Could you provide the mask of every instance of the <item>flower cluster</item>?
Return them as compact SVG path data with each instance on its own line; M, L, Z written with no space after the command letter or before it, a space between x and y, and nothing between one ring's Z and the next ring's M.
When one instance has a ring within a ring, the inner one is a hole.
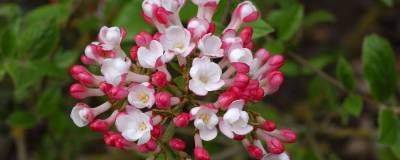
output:
M75 124L80 127L89 125L92 130L103 134L105 144L122 149L133 149L142 153L152 152L159 153L162 149L161 145L168 145L177 152L185 151L186 143L181 139L175 137L172 128L182 128L194 125L194 157L199 160L209 160L210 156L203 146L201 141L212 141L220 133L233 140L241 141L247 150L250 156L256 159L289 159L284 149L283 143L293 143L296 139L296 134L288 129L277 129L275 123L250 110L249 103L260 101L264 96L272 94L278 90L283 81L283 76L279 69L284 64L284 58L279 55L270 55L266 49L259 49L253 53L252 27L242 27L243 23L252 22L257 20L259 13L254 5L250 1L241 2L233 12L230 23L219 37L215 32L217 27L211 20L220 0L191 0L198 8L198 13L184 26L179 17L179 12L186 0L144 0L142 6L144 20L157 28L158 32L152 34L145 32L138 33L134 38L136 43L130 50L129 57L125 54L120 45L126 36L126 29L116 27L102 27L98 35L98 41L90 43L81 57L81 62L86 65L92 65L91 69L98 67L100 72L91 71L83 65L75 65L71 67L70 72L72 77L79 82L70 86L70 94L75 98L80 100L90 97L107 97L107 101L96 107L91 107L84 103L79 103L73 108L70 116ZM100 119L99 114L109 114L108 118Z

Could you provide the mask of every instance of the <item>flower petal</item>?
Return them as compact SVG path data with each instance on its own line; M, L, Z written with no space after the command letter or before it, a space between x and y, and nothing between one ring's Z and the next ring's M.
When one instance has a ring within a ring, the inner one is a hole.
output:
M205 88L204 84L196 80L193 80L193 79L189 81L189 89L195 93L196 95L203 96L207 94L208 92Z
M235 133L239 135L245 135L249 133L253 130L253 126L249 125L244 126L246 127L242 127L239 125L236 125L232 126L232 131Z
M201 130L199 130L200 136L201 139L205 141L210 141L217 137L218 132L216 128L210 129L205 128Z
M151 138L151 133L150 132L146 132L142 135L144 136L141 136L138 140L137 144L140 145L147 143Z
M224 115L223 117L224 121L228 122L228 123L232 124L239 120L240 116L240 110L236 108L230 108Z
M229 124L228 124L223 120L222 119L219 123L219 128L222 133L229 138L233 139L234 137L234 135L231 129Z
M206 90L209 91L214 91L219 89L225 85L225 82L221 80L215 83L207 83L205 87Z
M129 141L135 141L142 137L144 134L144 132L139 131L133 128L127 130L123 132L122 131L122 136Z

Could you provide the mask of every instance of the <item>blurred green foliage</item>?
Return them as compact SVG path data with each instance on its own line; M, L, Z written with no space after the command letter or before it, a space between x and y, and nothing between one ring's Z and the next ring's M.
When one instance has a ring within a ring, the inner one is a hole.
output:
M255 47L267 47L272 54L283 53L287 58L283 71L287 78L285 85L276 95L266 98L265 102L252 105L256 111L269 119L276 120L280 126L292 127L299 134L298 143L286 146L288 151L295 160L378 159L387 160L400 159L399 83L398 56L394 43L370 30L359 33L365 39L359 39L357 50L336 41L329 42L328 46L313 42L312 46L304 47L310 35L322 36L318 29L322 26L335 26L338 19L335 12L320 8L315 9L295 0L252 0L261 11L261 19L248 25L254 27ZM0 159L16 159L18 154L27 154L34 159L112 159L144 158L133 152L123 152L106 148L103 144L101 135L91 133L88 128L76 128L69 118L69 112L75 101L68 94L68 87L72 82L67 70L72 64L77 63L85 45L95 40L98 29L103 25L114 25L127 27L128 37L122 46L126 51L134 43L132 38L137 32L144 31L155 32L154 28L145 23L140 15L141 0L89 0L61 0L51 5L45 1L40 1L39 5L30 1L17 1L21 3L0 3L0 120L0 137L6 141L1 143ZM217 157L231 150L237 151L225 158L244 159L248 158L238 143L228 143L225 138L219 137L217 142L205 144L211 153ZM223 0L215 17L218 31L222 31L229 18L223 14L226 9L231 10L241 1L233 0L231 4ZM373 7L379 7L381 12L399 9L396 0L371 1ZM196 7L189 2L181 12L182 20L186 21L196 14ZM181 134L191 141L190 134L182 130ZM20 149L21 141L26 144L25 151ZM182 77L177 77L174 81L179 82ZM338 36L345 33L332 33Z

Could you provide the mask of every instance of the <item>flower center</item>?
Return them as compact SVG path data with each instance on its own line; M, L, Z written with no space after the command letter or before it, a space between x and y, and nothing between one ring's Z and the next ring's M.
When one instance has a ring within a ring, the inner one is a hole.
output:
M177 42L174 46L174 48L181 49L185 48L184 47L184 44L180 42L178 44Z
M138 99L143 103L147 103L149 99L149 96L147 94L143 93L141 93L140 95L139 93Z
M199 77L199 80L204 83L207 83L208 81L208 76L207 76L203 74L202 73Z
M146 122L141 122L140 124L139 122L138 129L141 131L143 131L147 129L147 127L145 123Z
M208 114L202 114L201 116L200 114L200 119L204 120L203 121L203 122L208 123L210 118L210 115Z

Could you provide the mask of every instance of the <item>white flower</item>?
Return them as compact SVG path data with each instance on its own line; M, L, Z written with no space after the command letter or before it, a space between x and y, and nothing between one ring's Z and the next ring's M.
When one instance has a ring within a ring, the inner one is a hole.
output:
M189 41L191 41L191 35L189 31L182 27L178 26L170 26L170 27L166 29L165 33L160 37L160 41L166 52L173 53L176 55L181 55L179 56L185 57L190 54L193 49L195 45Z
M198 47L203 55L213 57L223 57L223 49L221 49L222 43L219 37L216 36L211 34L206 34L200 39Z
M261 159L264 160L290 160L290 158L286 152L284 152L280 154L267 154Z
M223 46L225 50L229 53L233 50L238 48L242 48L243 47L243 43L241 38L236 36L236 31L232 29L228 29L224 31L221 37L222 40L224 45Z
M185 0L161 0L160 3L161 1L161 6L165 9L170 12L174 12L173 13L178 11L182 6L185 2Z
M112 105L108 102L105 102L105 103L99 106L94 108L89 108L91 107L84 103L77 103L73 108L70 114L70 117L77 126L80 127L86 126L88 124L98 115L108 110L111 106Z
M195 93L195 94L203 96L207 94L209 90L210 91L214 91L219 89L225 84L223 80L221 80L221 77L222 71L219 65L215 63L210 61L211 60L207 57L204 57L200 58L196 58L193 60L193 64L190 70L190 75L192 79L189 82L189 89Z
M163 45L162 47L161 43L155 40L152 40L148 48L144 46L140 47L138 50L138 61L141 66L145 68L156 68L157 66L158 61L161 60L162 63L169 62L174 56L174 54L172 53L168 53L164 52Z
M189 21L187 25L187 29L191 32L192 38L197 39L201 38L208 30L210 25L209 26L209 22L207 20L195 17Z
M154 9L160 6L160 0L144 0L142 4L142 8L145 15L149 17L153 17L153 15Z
M99 40L102 44L103 51L104 50L108 50L106 51L112 50L116 47L120 45L120 43L123 37L123 33L121 32L120 28L116 27L110 27L103 26L100 30L99 36Z
M207 4L208 3L212 3L213 2L217 4L218 4L220 0L192 0L193 3L197 5L202 5L200 6Z
M249 49L245 48L236 48L238 49L233 49L229 54L229 58L230 62L238 62L246 64L249 66L250 66L253 60L252 52Z
M199 106L201 107L196 107L191 109L190 113L194 118L194 125L199 131L200 137L202 140L209 141L213 139L217 136L218 132L216 126L218 123L218 118L216 114L218 111L215 109L209 108L205 106Z
M106 58L102 63L101 67L101 71L104 76L104 78L106 82L116 86L122 81L122 76L123 76L129 72L129 69L131 65L131 61L127 58Z
M128 101L129 103L135 107L140 109L145 108L145 107L150 108L154 105L155 102L154 91L155 93L154 89L149 88L147 84L149 83L141 83L143 84L134 85L133 87L129 88Z
M244 104L244 100L236 100L230 104L229 108L222 118L224 119L220 121L219 126L220 129L223 134L230 138L234 138L234 133L238 135L245 135L249 133L253 130L253 126L249 125L248 124L249 117L247 112L243 111L242 110Z
M132 110L128 110L126 114L122 114L117 117L115 124L117 129L121 132L123 137L129 141L137 141L138 139L138 145L144 144L148 142L150 140L151 136L151 131L153 128L150 122L150 117L139 110L135 109L130 109Z
M73 107L73 108L71 112L70 117L77 126L80 127L86 126L91 120L93 120L94 115L93 114L89 107L87 105L80 103Z
M244 1L246 2L243 2L238 5L237 12L239 12L239 16L241 17L238 17L242 20L249 16L252 16L250 15L258 13L257 9L253 4L253 3L249 1Z

